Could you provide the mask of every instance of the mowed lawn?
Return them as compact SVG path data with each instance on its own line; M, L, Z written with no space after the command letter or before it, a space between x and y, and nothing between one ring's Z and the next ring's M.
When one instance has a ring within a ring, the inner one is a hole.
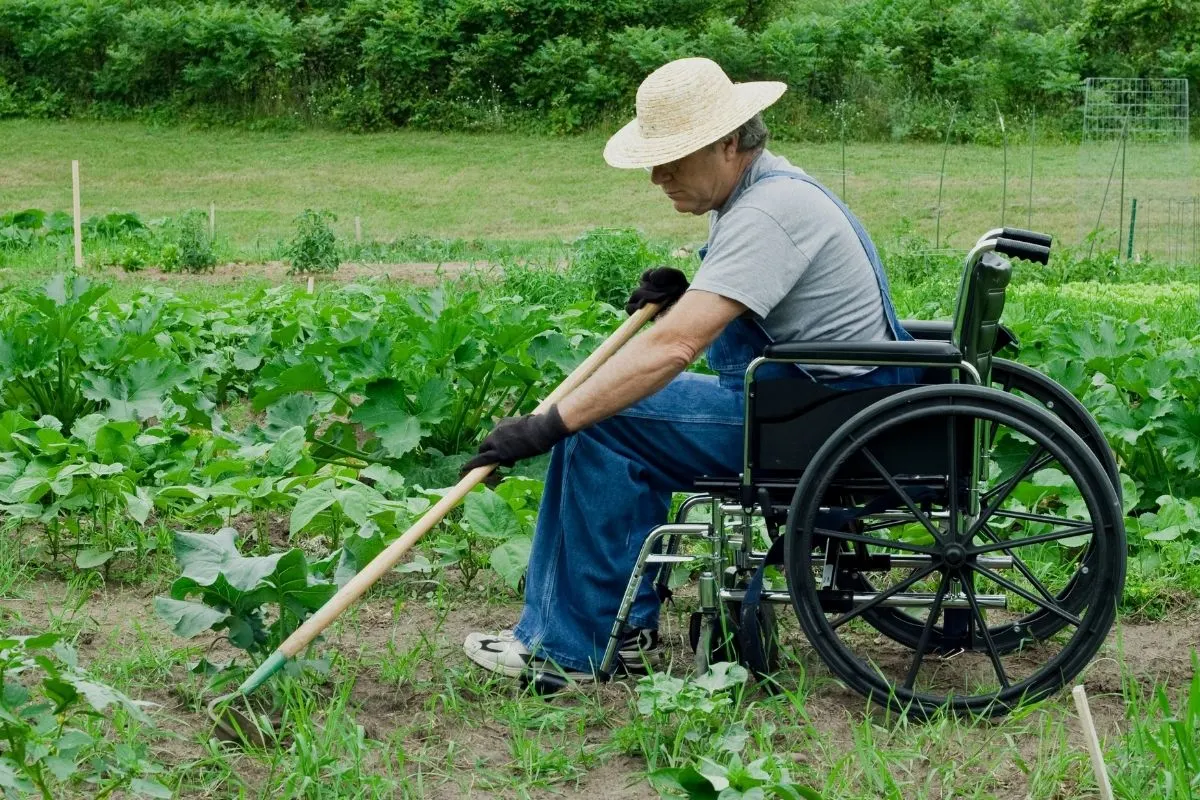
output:
M386 240L405 235L498 241L568 240L595 226L630 227L679 244L704 240L706 220L676 213L643 171L610 169L603 161L604 132L561 138L490 134L448 134L410 130L363 135L317 130L278 132L149 127L138 123L0 121L0 212L26 208L71 209L71 159L81 160L83 214L133 210L147 220L216 203L218 234L239 251L250 252L291 236L295 217L306 208L332 210L344 235L352 235L354 216L361 217L365 238ZM1103 195L1112 158L1111 147L1084 151L1076 145L1039 145L1034 149L1032 210L1029 214L1030 146L1014 144L1007 153L1008 193L1004 194L1005 151L998 147L951 145L941 179L942 145L849 143L846 147L845 198L882 243L908 232L945 246L966 247L981 233L1003 221L1053 232L1064 243L1078 242L1103 202L1114 225L1119 196L1127 207L1142 185L1142 218L1152 214L1151 199L1190 195L1196 157L1174 149L1131 160L1123 193L1116 182ZM841 145L777 141L770 146L842 194Z

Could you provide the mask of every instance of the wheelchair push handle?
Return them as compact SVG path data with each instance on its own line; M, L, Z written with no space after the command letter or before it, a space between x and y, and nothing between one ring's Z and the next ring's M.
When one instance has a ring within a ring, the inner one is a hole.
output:
M1051 251L1049 247L1014 239L1004 238L995 239L994 246L994 251L1010 257L1019 258L1044 265L1048 263Z
M1048 234L1017 228L1009 228L1007 227L1002 229L1000 234L1001 238L1023 242L1029 244L1035 245L1049 249L1052 245L1053 237Z

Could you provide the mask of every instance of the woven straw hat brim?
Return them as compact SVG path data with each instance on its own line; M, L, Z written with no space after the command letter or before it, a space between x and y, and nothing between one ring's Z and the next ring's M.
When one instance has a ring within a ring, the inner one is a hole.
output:
M607 163L613 167L629 169L651 167L676 160L692 153L734 131L757 113L776 102L788 88L783 82L764 81L733 84L733 101L716 114L709 115L700 124L671 135L648 137L642 135L638 119L634 119L611 137L605 146L604 157Z

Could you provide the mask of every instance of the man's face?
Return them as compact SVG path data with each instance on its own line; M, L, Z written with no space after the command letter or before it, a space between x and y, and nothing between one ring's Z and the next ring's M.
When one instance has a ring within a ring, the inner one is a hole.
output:
M742 172L743 160L736 151L736 139L707 146L671 163L653 167L650 174L652 183L662 188L678 212L699 215L721 206L728 197Z

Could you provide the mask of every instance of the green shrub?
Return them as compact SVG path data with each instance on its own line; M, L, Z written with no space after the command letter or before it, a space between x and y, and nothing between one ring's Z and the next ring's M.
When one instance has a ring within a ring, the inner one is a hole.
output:
M581 292L585 292L597 300L619 307L623 306L645 270L665 264L669 257L665 249L655 248L635 230L599 228L587 232L575 240L568 274Z
M73 113L126 115L133 109L165 119L183 116L208 121L326 119L357 131L407 123L438 129L571 131L630 113L635 88L648 72L677 57L705 55L719 60L735 80L781 79L792 87L772 113L810 137L828 138L827 111L839 102L869 111L851 135L938 140L944 132L946 104L959 106L957 138L974 139L993 131L997 105L1010 117L1036 109L1043 134L1079 128L1060 124L1078 110L1080 75L1167 75L1191 78L1198 93L1200 20L1189 5L1136 1L1039 4L1033 0L859 0L853 3L792 4L776 0L614 0L599 4L565 0L334 0L283 6L216 0L150 5L138 0L4 0L0 10L0 115L59 116Z
M166 271L177 271L196 272L211 271L216 265L216 257L211 239L208 233L208 221L206 215L201 211L192 210L166 223L163 234L166 240L161 252L162 267Z
M306 209L296 220L298 230L296 235L287 248L287 257L290 261L289 274L302 273L325 273L337 271L340 261L339 247L336 234L329 225L337 219L331 212Z

